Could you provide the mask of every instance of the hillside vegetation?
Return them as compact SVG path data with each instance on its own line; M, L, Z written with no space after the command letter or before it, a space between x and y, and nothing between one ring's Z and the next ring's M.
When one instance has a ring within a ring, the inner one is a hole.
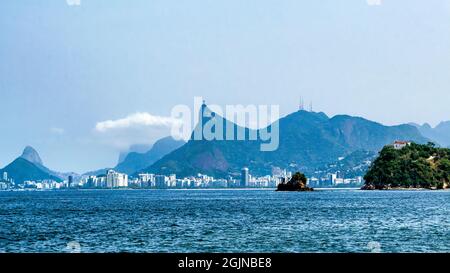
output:
M378 157L373 163L364 178L366 182L365 189L371 189L408 188L433 188L440 189L447 188L450 180L450 149L436 147L432 142L425 145L421 145L412 143L401 149L396 149L392 146L387 146L383 148Z

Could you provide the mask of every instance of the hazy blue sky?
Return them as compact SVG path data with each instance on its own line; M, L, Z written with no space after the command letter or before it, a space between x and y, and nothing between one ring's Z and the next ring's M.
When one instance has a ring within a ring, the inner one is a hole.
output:
M179 0L169 1L81 0L80 5L69 5L77 0L4 0L0 5L0 168L18 156L25 145L31 145L38 150L47 166L56 170L80 172L115 165L119 150L131 143L151 142L168 132L163 127L143 126L99 132L95 130L97 122L120 119L137 112L167 117L172 107L181 103L192 105L194 96L203 96L209 103L226 104L279 104L282 115L297 110L300 94L307 101L313 100L315 110L325 111L330 116L342 113L361 116L387 124L412 122L437 124L440 120L450 120L450 0L382 0L382 5L369 5L367 0L294 0L290 1L248 0Z

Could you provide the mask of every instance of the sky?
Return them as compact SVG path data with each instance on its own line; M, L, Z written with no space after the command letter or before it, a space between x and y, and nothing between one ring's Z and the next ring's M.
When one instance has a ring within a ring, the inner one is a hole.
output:
M133 144L151 144L157 139L169 134L170 114L174 105L183 104L193 107L194 96L201 96L209 103L224 105L230 104L279 105L282 116L297 110L300 96L317 111L322 111L329 115L344 114L360 116L388 125L412 122L436 124L450 117L450 0L245 0L132 0L50 0L46 1L24 0L0 1L0 168L14 160L28 144L39 152L46 166L54 170L83 172L116 165L119 151Z

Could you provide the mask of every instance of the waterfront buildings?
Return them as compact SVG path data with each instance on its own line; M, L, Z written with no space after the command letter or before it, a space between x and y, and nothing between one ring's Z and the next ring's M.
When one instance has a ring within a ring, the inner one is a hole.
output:
M7 172L3 172L2 178L1 176L0 179L0 190L7 190L14 187L14 181L11 177L10 179Z
M73 179L73 176L68 176L68 186L69 188L73 186L73 181L74 183Z
M82 183L82 185L86 185L86 187L91 188L106 188L107 186L107 179L106 175L102 175L98 176L90 176L88 177L86 182L84 183Z
M76 189L111 189L122 188L145 189L182 189L205 188L275 188L283 181L288 181L293 174L285 170L278 169L270 175L262 176L251 176L249 168L244 167L237 177L229 176L226 178L218 178L200 173L194 176L178 178L175 174L167 175L162 174L142 173L134 177L128 177L128 175L113 170L109 170L103 174L78 177L69 176L65 182L58 182L50 180L36 181L27 181L22 184L15 186L8 176L9 181L0 180L0 190L12 189L13 188L48 190L55 189L65 189L69 188ZM363 184L363 177L357 177L345 178L341 172L327 174L325 177L309 177L307 186L314 187L355 187Z
M19 188L26 189L49 190L60 189L64 188L64 184L63 182L59 182L52 180L40 180L38 181L24 181L24 183L18 186Z
M168 180L168 177L164 175L156 175L155 178L155 187L158 188L163 189L161 188L166 188Z
M338 173L331 173L329 174L325 177L320 178L314 177L310 177L308 180L308 186L313 187L320 188L320 187L324 188L343 187L359 187L363 185L364 181L362 176L351 177L345 178L341 173L337 172Z
M246 168L242 168L241 173L241 185L239 186L244 187L248 187L249 185L250 177L249 173L249 169L245 167Z
M128 187L128 175L120 173L117 172L113 170L109 170L107 173L106 178L106 187L109 188L123 188Z

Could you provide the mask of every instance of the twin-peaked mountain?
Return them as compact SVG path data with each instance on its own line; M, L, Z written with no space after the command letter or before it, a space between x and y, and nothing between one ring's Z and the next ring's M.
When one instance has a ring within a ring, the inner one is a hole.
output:
M32 147L31 146L27 146L23 151L21 156L19 157L28 161L30 161L29 162L39 166L44 166L43 162L40 156L36 150Z
M270 174L273 168L285 168L289 170L299 170L311 174L317 169L336 161L339 157L344 157L358 151L378 152L384 146L397 140L407 140L419 143L425 143L429 140L422 136L416 127L409 125L387 126L358 117L340 115L330 118L323 113L299 111L279 119L279 146L277 150L269 152L260 151L262 140L215 140L209 141L192 139L183 146L167 155L151 166L141 171L166 174L174 173L180 176L188 176L200 173L222 177L230 175L238 175L243 166L249 167L254 175L263 175ZM225 125L230 122L216 115L214 119L221 119L225 136L227 128L237 131L242 128L235 124L230 127ZM251 133L252 129L244 128L247 136ZM210 119L203 119L203 124ZM255 131L259 135L261 131Z
M35 149L29 146L27 146L24 150L21 156L16 159L11 163L4 168L0 169L0 173L8 172L8 177L13 179L15 183L21 183L32 180L36 181L47 180L62 181L66 175L66 174L56 172L51 170L44 166L43 162L39 155Z

